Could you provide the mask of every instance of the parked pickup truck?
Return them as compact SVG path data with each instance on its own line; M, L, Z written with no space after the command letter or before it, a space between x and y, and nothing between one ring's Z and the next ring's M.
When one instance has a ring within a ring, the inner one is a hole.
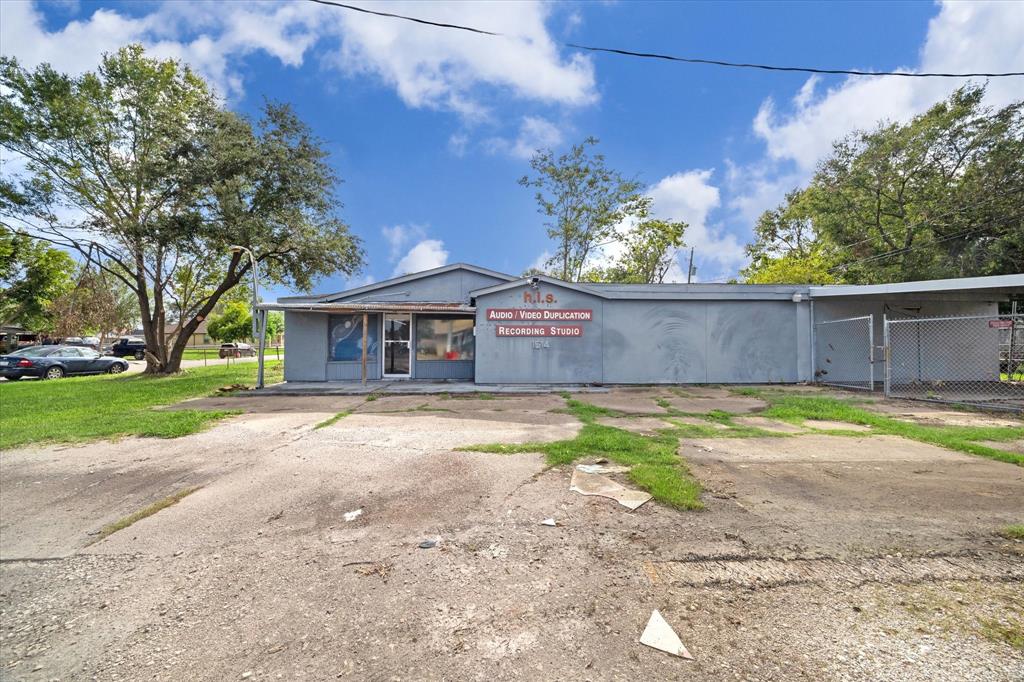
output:
M144 340L138 337L124 337L120 339L111 347L110 354L117 357L132 357L140 360L145 358L146 345Z

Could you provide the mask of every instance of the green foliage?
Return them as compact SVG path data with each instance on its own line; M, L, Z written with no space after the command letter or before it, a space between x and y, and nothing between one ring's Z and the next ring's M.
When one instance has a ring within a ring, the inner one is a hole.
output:
M587 149L597 145L598 140L591 137L572 147L570 152L557 156L550 150L539 150L530 161L535 177L522 177L519 184L537 189L535 196L540 212L548 218L546 224L548 235L557 242L556 254L545 265L558 277L567 281L580 281L596 248L614 236L618 222L635 213L641 200L641 183L623 178L618 172L607 167L604 156Z
M584 423L575 439L541 443L472 445L460 450L506 454L539 452L546 455L549 466L569 464L583 457L602 457L631 467L630 477L639 485L653 495L656 500L681 509L703 509L700 499L701 487L691 476L678 453L678 440L669 430L656 436L647 436L596 423L597 417L618 415L613 411L567 397L567 409Z
M884 123L873 130L855 133L835 143L831 156L823 160L808 187L791 192L779 208L763 213L755 229L755 240L747 249L752 261L743 274L748 282L841 282L868 283L1016 273L1024 269L1024 101L1018 101L996 111L983 105L985 86L967 85L906 124Z
M142 47L134 44L104 57L98 70L73 78L44 65L30 72L8 57L0 60L0 146L27 159L28 177L2 185L4 223L76 251L84 260L120 279L136 296L147 344L148 372L176 372L187 340L224 294L246 278L251 267L249 255L229 250L235 243L251 250L266 281L306 290L317 277L334 272L353 273L363 261L359 242L335 215L340 206L333 192L337 182L321 143L287 106L267 103L257 124L222 108L201 79L177 61L147 58ZM182 327L173 346L168 346L162 332L170 318ZM69 222L57 216L77 216Z
M250 304L239 301L233 301L225 306L224 312L218 316L211 316L207 329L210 336L216 340L223 342L232 342L252 339L252 320Z
M101 541L116 532L127 528L135 523L179 502L183 498L199 490L201 486L195 486L182 489L131 514L103 527L95 538L87 544L94 544Z
M633 204L633 216L616 230L616 236L622 247L621 253L614 264L606 268L592 268L584 273L583 280L599 282L603 281L633 283L661 283L676 259L678 251L684 244L683 239L687 224L683 222L674 222L651 217L652 198L643 196Z
M210 394L220 387L255 383L257 363L237 363L229 366L222 365L190 369L180 374L167 376L137 375L108 375L68 378L57 381L0 382L0 450L42 442L76 442L131 435L170 438L193 434L232 411L158 410L152 408ZM281 362L267 362L266 383L279 381L282 374Z
M329 418L328 419L318 423L314 426L314 430L318 430L332 425L351 414L347 411L342 411Z
M819 285L840 283L840 277L832 272L838 261L819 246L815 244L806 254L788 253L778 257L761 260L756 266L752 265L742 271L745 283L756 284L812 284Z
M34 331L48 329L51 325L50 305L73 287L72 275L75 268L75 262L67 253L2 226L0 230L0 323L18 325Z
M252 326L251 303L238 300L233 300L224 305L221 314L211 315L207 328L208 333L213 339L223 342L232 342L248 340L252 340ZM283 312L275 311L268 312L266 339L275 339L283 332L284 326Z
M125 332L135 327L138 320L138 304L133 292L118 279L101 268L94 268L86 264L79 269L74 286L51 303L49 309L51 320L46 330L58 336L71 336L87 334L100 336L102 341L107 334Z
M1015 524L1004 527L999 532L999 534L1006 538L1016 540L1020 540L1024 541L1024 524Z

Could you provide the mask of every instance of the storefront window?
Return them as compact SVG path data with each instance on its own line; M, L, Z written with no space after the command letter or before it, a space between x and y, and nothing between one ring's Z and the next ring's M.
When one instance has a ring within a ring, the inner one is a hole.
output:
M474 319L442 317L435 318L416 316L416 360L421 361L444 360L474 360Z
M333 315L329 317L330 339L330 359L334 361L358 361L362 359L363 328L363 317L360 313L353 315ZM367 356L371 359L376 358L379 337L376 316L369 316L369 320L367 340Z

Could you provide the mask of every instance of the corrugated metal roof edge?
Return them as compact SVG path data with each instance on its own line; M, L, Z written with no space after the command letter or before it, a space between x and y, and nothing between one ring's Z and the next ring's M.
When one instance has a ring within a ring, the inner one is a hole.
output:
M281 297L277 300L284 302L302 302L309 301L324 302L328 300L346 297L416 280L438 274L460 269L466 270L494 277L498 279L513 280L513 276L466 263L458 262L419 272L396 277L355 288L334 293L314 295Z
M458 303L412 303L408 302L398 303L353 303L285 302L280 301L260 303L257 307L264 310L323 312L445 312L454 313L458 312L473 313L477 310L474 306Z
M939 292L944 291L967 291L997 288L998 289L1024 289L1024 274L1014 274L977 277L943 279L868 285L832 285L812 286L809 291L812 298L843 296Z

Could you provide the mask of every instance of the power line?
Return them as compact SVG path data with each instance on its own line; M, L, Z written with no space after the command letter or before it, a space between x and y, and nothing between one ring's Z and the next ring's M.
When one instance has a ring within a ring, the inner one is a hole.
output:
M959 73L941 72L917 72L871 71L851 69L830 69L806 67L783 66L686 57L658 53L642 52L613 48L562 42L562 46L579 50L633 57L684 63L780 72L792 72L833 75L876 76L959 78L983 77L994 78L1024 76L1024 71L992 73L982 72ZM506 34L457 24L432 21L415 17L388 12L373 10L330 0L308 0L311 2L376 16L403 20L434 27L464 31L494 37L513 37Z
M912 252L922 248L927 248L946 241L960 237L964 237L973 233L992 228L992 224L988 224L974 228L964 230L960 232L947 235L932 241L898 249L883 253L877 254L854 261L842 264L829 269L829 273L836 270L844 270L855 265L883 260L893 256ZM1001 236L1006 233L1006 229L1001 231L994 232L992 236ZM1010 217L1009 220L1015 220L1024 217L1024 214Z

